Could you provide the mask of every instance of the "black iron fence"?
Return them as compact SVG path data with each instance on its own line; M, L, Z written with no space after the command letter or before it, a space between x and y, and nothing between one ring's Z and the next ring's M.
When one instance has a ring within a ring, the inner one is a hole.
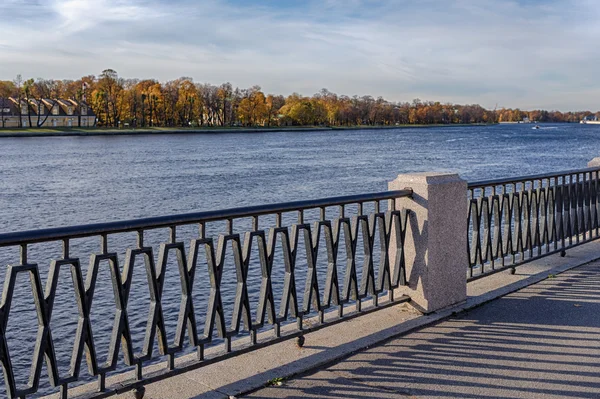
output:
M468 183L469 207L468 212L469 232L468 248L469 258L468 280L473 280L495 272L515 267L520 264L555 253L564 251L570 248L597 238L599 234L599 191L600 168L589 168L555 173Z
M62 398L67 398L70 387L97 379L99 396L108 391L107 375L132 371L124 385L130 388L278 342L378 309L410 300L405 296L394 295L394 289L406 284L405 246L407 226L414 214L397 206L398 199L412 196L412 189L233 209L0 235L0 264L6 264L0 307L0 361L4 375L4 388L11 399L60 390ZM599 237L600 167L549 174L474 182L468 184L468 281L548 255L559 252ZM167 368L146 367L166 359ZM90 261L85 271L81 263Z
M411 196L412 190L377 193L101 224L41 230L0 235L0 261L9 260L0 307L0 361L4 374L5 389L9 398L25 397L40 392L48 393L60 386L61 397L67 397L69 387L97 376L99 392L106 390L106 373L133 370L135 376L129 383L161 379L174 373L175 356L196 351L197 359L176 370L188 369L302 334L365 312L408 300L406 296L394 297L394 289L405 283L404 245L408 211L396 208L396 199ZM11 318L11 307L26 307L14 292L28 290L33 317L28 324L23 317ZM167 369L146 376L144 367L158 359L167 359ZM27 331L33 336L31 353L20 353L18 363L15 358L25 344ZM223 350L213 357L205 356L205 348L223 344ZM67 332L69 323L54 321L70 315L72 328ZM398 255L392 265L388 252L393 248ZM104 308L110 317L94 317ZM97 324L103 319L109 319L108 327ZM87 372L81 372L84 352ZM85 274L82 262L90 260ZM145 294L146 302L138 302Z

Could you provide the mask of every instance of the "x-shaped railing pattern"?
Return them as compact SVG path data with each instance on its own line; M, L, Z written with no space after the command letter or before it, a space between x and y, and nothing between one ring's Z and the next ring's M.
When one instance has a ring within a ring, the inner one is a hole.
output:
M470 199L468 212L469 232L468 250L470 260L469 279L481 277L489 272L512 268L520 264L557 252L563 252L567 249L599 237L600 178L598 169L551 174L503 181L478 182L469 184L469 195Z
M258 217L269 212L252 215L253 228L240 234L233 231L233 217L213 218L228 221L227 232L214 237L206 235L206 221L199 220L199 236L190 240L188 252L183 241L177 239L177 223L169 224L170 240L159 244L155 263L155 247L144 245L145 231L157 227L137 228L137 246L126 250L123 266L121 271L118 254L108 250L108 237L115 229L93 235L100 237L100 252L91 254L84 280L80 259L69 255L70 236L61 236L63 247L62 258L51 262L44 291L38 265L27 261L27 248L30 243L51 240L33 239L20 241L21 254L20 265L8 266L0 307L0 356L8 398L23 398L39 391L42 367L45 360L51 385L61 387L62 397L68 397L68 385L79 380L84 351L89 374L98 377L98 390L104 392L106 373L117 370L120 351L127 366L135 366L137 380L143 380L143 367L158 356L167 356L169 370L173 370L175 355L183 351L186 332L191 346L198 350L198 364L204 359L204 348L216 338L223 339L226 353L232 350L231 340L245 332L250 334L250 344L257 344L257 333L273 329L275 338L281 338L281 326L296 319L296 331L303 330L303 318L315 316L324 324L327 309L337 308L336 318L344 318L345 304L355 304L355 311L361 312L361 302L368 297L376 308L382 293L388 293L388 303L394 302L393 290L406 282L404 252L408 211L395 209L394 195L388 194L379 198L374 196L375 212L363 214L363 202L358 202L358 213L350 218L345 215L344 201L339 206L339 216L328 219L322 206L319 221L304 223L304 208L297 209L298 223L282 226L282 212L276 212L277 225L268 229L258 229ZM17 278L20 273L28 273L39 325L28 385L24 387L17 387L6 334L7 325ZM69 268L78 309L67 309L77 313L78 322L68 372L60 375L51 325L57 291L61 289L59 278L61 268ZM115 315L106 362L99 362L93 334L107 334L107 331L94 330L90 317L101 267L107 267L110 273L115 305ZM140 352L135 354L128 313L128 306L134 275L135 260L142 257L150 299L145 331ZM180 279L181 300L174 338L169 342L163 307L163 295L170 256L175 256ZM235 296L231 315L227 315L223 304L222 281L228 255L232 257L235 268ZM207 283L211 286L203 332L198 327L193 296L195 286ZM251 267L260 267L260 287L248 287L248 275ZM282 268L283 287L280 293L273 288L274 268ZM326 279L320 281L318 274L320 256L326 256ZM199 267L206 267L209 281L197 281L196 275ZM306 281L296 281L296 268L306 269ZM339 257L345 258L343 282L338 275ZM391 200L392 208L387 211L379 211L381 200ZM249 295L250 290L259 291L259 298L254 308ZM282 263L275 262L277 251L281 251ZM397 255L392 261L389 254L392 247ZM375 251L380 251L379 262L375 264ZM365 261L357 266L358 253ZM395 196L411 195L407 190ZM157 343L159 354L152 353ZM346 253L340 252L342 243ZM203 251L203 261L198 261Z

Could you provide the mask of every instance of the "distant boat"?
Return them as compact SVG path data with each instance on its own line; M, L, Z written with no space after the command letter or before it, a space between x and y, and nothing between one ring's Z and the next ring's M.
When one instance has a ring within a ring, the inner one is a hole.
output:
M540 126L539 125L535 125L532 129L540 129Z

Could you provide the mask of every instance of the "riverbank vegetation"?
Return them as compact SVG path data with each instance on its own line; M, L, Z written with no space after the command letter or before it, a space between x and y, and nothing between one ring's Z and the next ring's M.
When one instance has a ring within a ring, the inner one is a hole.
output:
M391 102L379 97L338 95L324 89L309 98L296 93L286 96L274 94L265 94L259 86L241 89L225 83L218 86L193 82L192 78L185 77L162 83L152 79L123 79L114 70L106 69L98 76L89 75L77 80L23 79L19 76L12 81L0 81L0 97L11 97L21 100L29 98L70 98L88 103L98 117L97 127L213 127L338 126L384 126L434 124L457 124L515 122L528 118L533 121L546 122L577 122L585 117L593 116L591 112L566 112L538 110L528 111L513 109L488 110L476 104L464 105L416 100L409 102Z

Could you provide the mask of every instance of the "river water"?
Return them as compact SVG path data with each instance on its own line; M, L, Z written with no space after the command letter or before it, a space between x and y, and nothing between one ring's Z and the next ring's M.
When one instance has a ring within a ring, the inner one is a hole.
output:
M2 138L0 144L0 233L146 217L386 190L388 182L400 173L423 171L453 171L470 180L533 174L585 167L588 160L600 155L600 126L572 124L542 125L541 129L533 130L531 125L512 125L310 132L282 132L223 134L24 138ZM7 332L18 382L26 383L36 329L30 289L16 290ZM53 317L53 322L67 327L65 331L53 331L55 340L65 346L57 356L66 364L69 359L76 314L72 290L57 298L57 307L64 315ZM138 312L135 329L144 330L146 303L141 303L139 312L130 309L133 319ZM179 300L174 294L171 308L165 307L166 319L172 323L176 320ZM19 263L13 252L0 254L2 265ZM49 261L42 256L38 260L44 285ZM109 275L105 273L98 278L105 282L105 292L110 292ZM94 317L110 319L112 306L105 306L106 316L101 313ZM42 374L43 392L49 392L45 370ZM27 279L22 275L16 285L27 287ZM105 343L102 337L95 337L96 342ZM145 278L141 273L137 278L141 281Z
M544 125L542 129L533 130L530 125L510 125L379 130L229 134L30 138L7 138L0 140L0 232L91 223L258 204L385 190L398 173L418 171L455 171L468 180L529 174L584 167L589 159L600 154L600 126L572 124Z

